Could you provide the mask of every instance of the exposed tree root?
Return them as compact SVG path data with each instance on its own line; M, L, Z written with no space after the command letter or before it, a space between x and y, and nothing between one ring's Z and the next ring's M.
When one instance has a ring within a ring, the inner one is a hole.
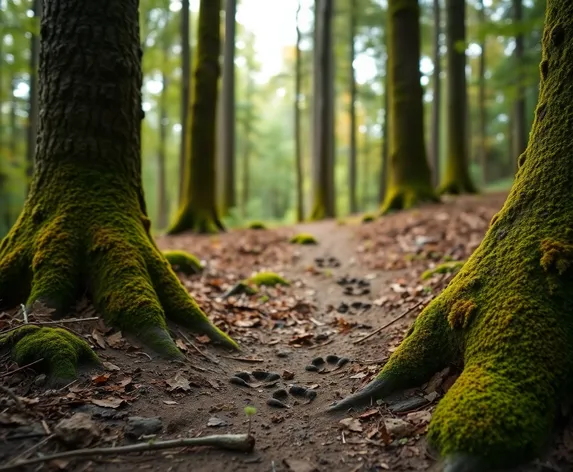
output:
M438 196L437 196L430 185L418 187L414 186L403 186L389 189L389 190L381 206L380 213L383 215L394 211L405 210L413 208L424 203L435 203L440 201Z

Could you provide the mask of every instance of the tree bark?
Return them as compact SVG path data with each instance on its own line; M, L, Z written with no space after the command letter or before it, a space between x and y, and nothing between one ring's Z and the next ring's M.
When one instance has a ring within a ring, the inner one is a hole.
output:
M386 71L384 81L383 110L384 108L384 119L382 131L382 151L381 156L382 160L380 168L379 186L378 203L381 204L384 202L386 194L388 177L388 167L389 145L389 102L388 95L389 97L388 88L389 81L388 66L388 60L386 66Z
M480 0L480 7L478 12L479 16L479 23L481 30L481 38L480 42L481 52L479 59L478 76L479 85L478 94L479 118L479 162L481 166L482 186L487 185L487 177L488 173L487 166L487 115L486 92L486 80L485 76L486 70L486 37L485 32L486 20L484 0Z
M476 190L469 174L469 165L467 141L467 120L468 116L467 109L466 62L465 43L466 39L465 12L465 0L446 0L446 13L447 73L448 82L447 93L448 114L447 119L447 144L446 167L440 187L440 193L449 194L475 193Z
M35 169L29 194L20 218L0 245L0 298L3 307L39 302L54 309L56 316L65 314L77 298L87 291L107 324L137 336L142 342L165 356L181 359L181 353L167 332L167 319L237 347L230 338L213 326L176 277L150 236L141 179L140 133L143 115L141 99L142 79L137 0L53 0L46 3L43 17L39 75L39 121ZM14 357L19 363L43 358L50 375L63 381L76 375L75 365L83 359L94 360L95 356L84 341L61 329L25 325L0 341L11 346Z
M235 61L236 11L236 0L226 0L225 5L225 26L223 63L222 86L222 112L223 138L221 142L223 158L223 165L220 170L222 173L222 207L225 214L236 205L235 162Z
M313 207L311 219L316 220L335 216L334 165L334 102L332 32L333 0L315 0L316 25L315 38L314 91L314 126L313 137L315 141L314 148L315 153L313 157L314 164L313 179Z
M356 0L351 0L350 5L350 26L349 30L350 36L350 52L349 56L350 66L349 84L350 94L350 104L349 108L350 126L349 153L349 210L352 215L358 211L356 190L357 170L357 155L356 132L356 108L357 90L354 66L355 50L356 23L357 21Z
M187 151L189 147L189 125L188 125L191 100L190 92L191 88L191 72L192 54L190 42L190 35L191 31L190 22L190 7L189 0L182 0L181 17L181 43L182 47L181 56L181 66L182 70L181 87L181 132L179 158L179 203L181 204L184 199L184 186L186 171L186 163L188 159Z
M38 34L32 34L30 44L29 74L30 72L29 93L28 124L27 135L27 146L26 157L27 163L26 174L28 178L31 178L34 166L34 158L36 150L36 139L38 124L38 73L39 51L40 38ZM35 19L39 21L42 15L42 0L33 0L32 11Z
M517 161L520 155L525 151L527 144L526 117L526 93L524 83L524 36L521 30L523 27L523 4L522 0L512 0L513 12L513 22L515 27L519 29L515 37L514 61L517 74L516 85L516 96L514 108L514 135L515 133L513 154L517 169Z
M388 70L389 118L389 145L388 180L386 194L381 210L384 214L389 211L410 208L424 201L436 201L437 197L434 192L431 181L431 173L427 160L424 136L422 92L419 67L420 55L420 31L419 18L420 12L417 0L388 0Z
M433 93L432 112L431 135L431 154L433 184L436 188L440 180L440 135L441 129L440 125L441 121L441 59L442 61L441 52L441 0L433 0L434 32L434 49L433 62L434 66L433 75Z
M511 470L545 451L563 404L569 397L573 382L573 280L571 276L573 252L573 205L571 197L573 178L573 136L570 125L573 120L573 84L569 79L573 74L573 36L567 33L573 29L573 0L547 0L546 18L542 45L541 82L536 115L527 149L521 156L514 184L502 209L493 218L483 241L444 291L423 310L375 380L358 393L338 403L334 409L344 410L357 405L371 405L376 399L390 396L401 390L421 385L446 366L457 365L464 370L435 409L428 429L427 442L445 458L439 470L462 471Z
M157 214L157 226L161 229L166 228L168 222L169 208L167 196L166 177L166 152L168 124L167 107L167 93L169 82L166 71L169 55L169 45L164 38L163 51L162 86L159 105L159 113L160 117L159 130L158 155L158 159L157 163L158 167L157 184L158 199Z
M300 47L301 39L301 33L299 23L299 18L301 7L300 0L298 1L296 15L296 29L295 64L295 92L294 115L294 126L296 181L296 201L297 221L302 222L304 218L303 173L301 130L301 118L300 99L302 91L302 56Z
M184 199L173 224L169 230L169 234L177 234L186 231L194 231L200 233L215 233L224 229L218 215L216 204L216 149L215 144L218 83L220 72L219 58L221 46L220 37L220 22L221 0L200 0L197 55L190 121L190 144L189 161L186 166Z

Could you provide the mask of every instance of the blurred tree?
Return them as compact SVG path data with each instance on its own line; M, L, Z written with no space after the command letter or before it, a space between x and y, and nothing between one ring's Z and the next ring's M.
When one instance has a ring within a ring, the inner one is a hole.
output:
M440 144L441 104L441 36L442 32L441 17L441 4L440 0L433 0L434 41L433 60L433 83L432 106L431 133L431 157L433 181L434 187L437 187L440 180Z
M190 0L182 0L182 6L180 14L181 20L180 28L181 34L181 132L179 156L179 203L183 202L185 198L184 191L186 168L186 164L189 159L188 152L190 146L188 142L190 129L188 124L191 102L191 75L192 53L190 42L191 28L190 15Z
M514 143L515 149L512 150L516 168L517 168L517 158L525 151L527 144L526 115L526 104L525 87L523 74L524 66L523 4L522 0L512 0L513 20L516 29L514 55L515 67L517 72L516 91L516 95L513 116L515 129L514 133Z
M194 92L192 98L189 160L185 168L185 185L184 198L180 204L180 208L173 224L169 230L169 234L176 234L189 230L201 233L213 233L224 229L218 215L216 204L215 135L216 110L218 81L220 69L219 61L220 49L220 22L221 0L201 0L200 5L198 29L198 38L195 71Z
M417 0L388 0L388 68L389 130L389 154L386 195L381 209L382 213L412 207L423 201L437 201L431 182L431 172L427 161L424 137L422 94L419 65L420 61L420 10Z
M301 2L298 0L296 14L296 33L295 56L295 85L294 108L294 125L295 129L294 133L295 149L296 185L296 218L297 222L302 222L304 218L303 171L303 163L301 133L301 103L300 105L302 90L302 59L301 44L302 36L299 21L301 9Z
M349 82L348 86L350 93L350 102L349 106L350 126L349 161L349 209L350 213L356 213L358 210L356 190L356 175L357 171L356 142L356 83L354 63L356 53L355 48L357 21L357 0L350 0L349 26L350 52L349 58L350 64Z

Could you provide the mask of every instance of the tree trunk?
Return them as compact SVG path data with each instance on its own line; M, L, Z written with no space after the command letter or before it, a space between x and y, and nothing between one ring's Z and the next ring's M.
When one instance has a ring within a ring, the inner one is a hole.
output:
M216 173L215 166L216 156L215 141L218 82L220 70L219 60L220 50L220 20L221 0L200 0L197 52L197 60L194 73L195 77L190 122L190 146L189 161L186 166L184 198L175 221L169 231L170 234L177 234L189 230L201 233L214 233L224 229L219 219L216 206Z
M434 51L433 62L434 66L433 75L433 93L432 112L431 135L431 153L433 184L436 188L440 180L440 147L441 93L441 23L441 4L440 0L433 0L434 32Z
M32 34L30 44L29 74L30 72L29 91L28 126L27 133L27 149L26 153L27 167L26 174L28 178L31 178L34 166L34 159L36 148L36 139L38 124L38 73L39 51L40 38L38 34ZM42 14L42 0L33 0L33 5L32 9L35 20L40 21Z
M0 246L0 298L3 306L14 306L26 301L29 306L37 301L56 310L55 314L66 314L77 297L87 291L107 324L133 334L158 352L173 358L183 357L168 333L166 318L236 347L229 337L213 326L179 281L150 237L141 179L140 132L143 113L141 107L141 88L142 82L137 0L53 0L46 3L43 17L39 77L40 116L35 169L29 194L20 218ZM51 378L60 383L76 376L76 363L96 358L85 341L62 329L25 325L0 341L13 346L11 351L18 364L41 359Z
M513 20L514 26L518 28L518 32L515 37L514 61L517 74L516 85L516 94L514 116L515 135L514 142L515 148L512 152L517 166L518 157L525 151L527 144L526 117L526 93L524 85L524 36L522 31L523 25L523 5L522 0L512 0L513 8Z
M311 219L316 220L335 216L334 187L334 106L333 99L334 92L332 33L333 0L315 0L315 15L317 16L315 36L316 45L315 49L314 86L314 111L315 115L313 136L315 140L314 148L313 195L313 207Z
M479 21L481 38L480 42L481 52L479 59L479 67L478 76L479 86L478 95L479 117L479 162L481 166L482 184L484 188L487 184L487 115L486 92L486 80L485 76L486 68L486 37L485 32L486 20L484 0L480 0L479 17Z
M179 160L179 205L185 200L184 190L184 186L186 171L186 164L188 160L187 150L189 149L189 113L191 101L190 91L191 83L191 73L192 53L190 43L190 35L191 31L190 24L190 7L189 0L182 0L181 17L181 43L182 47L181 56L181 126Z
M386 72L384 82L383 108L384 110L384 119L382 131L382 154L381 156L382 160L380 168L378 204L382 204L386 195L388 176L389 137L389 103L388 94L389 75L387 71ZM385 68L388 69L388 60Z
M161 229L166 228L168 222L169 208L167 196L166 177L166 151L168 123L167 108L168 104L167 100L168 78L165 70L167 66L169 55L169 46L164 38L163 57L164 62L162 70L162 89L160 97L159 110L160 119L159 128L158 159L158 172L157 179L158 189L157 226Z
M221 140L223 159L222 158L223 165L220 170L222 173L222 209L226 213L236 205L235 167L235 62L236 0L226 0L225 5L225 24L223 65L222 88L222 111L223 139Z
M364 211L368 207L369 201L369 190L370 174L369 169L371 148L370 135L370 125L367 121L366 126L365 124L366 129L363 135L361 177L360 179L361 183L361 210Z
M410 208L424 201L437 201L431 182L431 172L427 161L424 136L422 92L419 67L420 55L420 43L419 6L417 0L388 0L388 47L389 141L388 180L386 194L381 210L384 214L389 211Z
M465 14L465 0L446 0L446 13L447 73L448 82L447 93L448 114L447 119L447 144L446 167L440 187L440 193L449 194L476 193L469 174L469 161L467 153L467 110L466 63L465 43L466 39Z
M17 149L17 138L18 132L16 106L16 98L14 94L16 90L16 78L12 73L10 80L10 108L9 113L10 131L9 154L12 163L16 159Z
M4 54L3 47L4 37L3 33L0 33L0 152L4 152L4 118L2 110L3 108L3 101L4 83L3 79L4 73L3 67L4 59ZM4 24L4 9L3 0L0 0L0 25Z
M349 87L350 91L350 105L349 109L350 121L349 160L349 210L352 215L358 211L357 205L356 184L357 165L356 132L356 105L357 91L354 66L355 52L355 43L357 15L356 8L356 0L351 0L350 5L350 53L349 57L350 65Z
M387 397L399 390L414 387L428 381L435 373L450 365L463 366L463 371L435 409L427 435L428 443L446 458L439 470L463 471L510 470L542 452L551 436L562 405L569 397L573 382L573 284L571 259L573 252L573 208L571 197L573 178L573 135L570 130L573 119L573 84L569 79L573 74L573 36L567 33L573 29L573 0L547 0L541 68L541 85L535 120L527 149L521 156L513 188L502 209L493 219L483 241L442 294L432 301L417 318L402 343L392 355L376 379L361 391L336 405L339 410Z
M299 25L299 18L301 7L300 0L297 5L296 18L296 38L295 61L295 92L294 115L295 164L296 170L296 183L297 221L301 223L304 219L303 170L302 153L301 130L301 119L300 98L302 91L302 56L300 47L301 39L301 33Z

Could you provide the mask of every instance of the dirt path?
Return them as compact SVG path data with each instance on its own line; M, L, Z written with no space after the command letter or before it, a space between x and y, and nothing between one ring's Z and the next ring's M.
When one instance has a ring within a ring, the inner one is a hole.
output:
M159 239L161 248L185 249L206 260L208 268L203 276L183 277L184 283L203 308L244 346L241 354L224 352L174 328L173 334L188 352L189 363L182 365L160 360L96 325L85 334L110 369L107 373L88 372L78 383L51 395L35 385L25 371L11 376L11 388L28 397L38 396L43 417L51 428L61 417L81 410L93 416L104 432L101 445L134 442L127 435L129 417L158 418L158 429L148 432L158 439L246 432L248 424L243 407L251 405L257 408L250 427L257 441L253 454L230 453L202 448L148 454L60 464L67 470L111 471L134 468L157 471L321 471L428 470L434 462L425 445L424 434L434 406L456 375L446 371L432 383L395 398L392 402L352 416L330 417L321 413L329 404L360 387L377 373L416 315L416 311L362 344L353 343L410 307L438 292L450 276L436 276L422 283L420 273L443 260L464 260L480 242L491 218L503 201L503 194L483 197L464 198L412 212L393 215L364 226L350 219L346 226L330 221L264 231L234 231L215 237L187 236ZM292 282L290 287L264 290L255 296L224 299L220 296L239 280L261 270L276 270ZM285 401L289 408L277 408L266 404L273 393L294 384L315 391L314 400L288 395ZM266 383L250 377L250 386L239 386L229 381L236 372L258 370L280 374L280 380ZM571 470L557 467L573 453L571 441L560 439L548 462L553 468L532 467L524 470ZM30 439L0 441L0 463L34 444ZM339 367L326 363L322 373L305 370L314 359L331 355L348 358L349 362ZM320 243L315 246L295 246L288 244L288 238L300 230L314 235ZM47 446L45 452L53 452L57 446ZM248 363L232 357L255 359ZM101 343L95 332L102 330Z

